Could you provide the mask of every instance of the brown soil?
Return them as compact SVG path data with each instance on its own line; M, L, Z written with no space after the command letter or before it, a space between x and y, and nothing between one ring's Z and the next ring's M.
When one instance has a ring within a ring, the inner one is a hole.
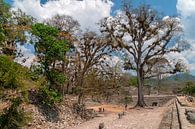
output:
M122 119L118 119L118 113L123 111L124 109L125 108L117 105L106 104L104 104L100 106L92 106L88 108L92 108L98 111L99 107L105 108L105 113L100 113L102 114L101 116L90 121L88 121L80 125L74 127L66 128L69 129L98 129L99 124L103 122L105 125L105 129L158 129L160 124L163 117L163 115L167 108L165 107L161 107L150 109L130 109L127 111L126 112L125 116L122 117Z

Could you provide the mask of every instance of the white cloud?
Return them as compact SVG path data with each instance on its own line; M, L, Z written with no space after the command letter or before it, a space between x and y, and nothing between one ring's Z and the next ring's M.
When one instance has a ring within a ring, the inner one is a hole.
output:
M56 14L63 15L67 15L71 16L80 23L82 31L87 29L91 31L98 31L98 26L97 24L102 18L110 16L111 12L111 8L114 4L109 0L62 0L48 1L47 3L43 4L40 3L40 0L14 0L12 9L15 10L19 9L26 13L26 14L30 15L35 18L40 22L44 21L45 19L50 18L56 15ZM21 50L22 54L26 56L24 57L19 57L14 60L19 63L20 63L25 66L29 67L35 58L35 54L31 52L32 47L31 49L29 49L23 46L18 46L18 50Z
M194 42L195 42L195 30L194 32L195 28L195 23L194 25L195 17L195 0L178 0L177 4L177 8L178 12L179 13L181 17L181 21L184 27L185 35L188 39Z
M34 62L36 58L36 55L35 57L33 50L32 52L32 48L28 48L33 46L29 44L28 44L24 46L25 45L19 45L18 43L17 47L17 51L21 54L18 55L18 57L16 57L14 61L23 65L23 66L30 67Z
M184 52L179 56L183 56L189 63L189 68L192 73L195 74L195 56L195 25L194 23L195 19L195 0L178 0L177 3L177 10L180 16L182 25L183 25L184 31L185 36L190 43L192 47L192 49Z
M13 7L15 9L20 9L27 14L32 16L40 21L42 21L47 18L51 18L53 16L57 14L64 15L69 15L71 16L80 23L82 29L85 30L86 28L95 31L97 31L97 25L96 25L102 18L110 16L111 12L111 8L114 4L109 0L64 0L48 1L48 2L44 4L40 4L40 0L14 0Z

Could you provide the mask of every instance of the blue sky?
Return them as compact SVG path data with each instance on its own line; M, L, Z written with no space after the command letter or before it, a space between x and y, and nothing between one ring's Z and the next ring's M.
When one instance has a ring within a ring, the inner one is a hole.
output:
M153 8L161 13L161 12L165 15L174 16L172 15L177 15L177 10L176 8L177 0L133 0L132 3L134 7L139 6L141 4L146 4L150 5ZM120 6L121 4L121 0L114 0L115 5L114 8L114 9L118 9L122 6Z

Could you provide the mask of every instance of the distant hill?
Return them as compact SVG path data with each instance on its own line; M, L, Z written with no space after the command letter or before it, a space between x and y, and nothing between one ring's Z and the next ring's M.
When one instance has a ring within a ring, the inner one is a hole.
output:
M181 73L179 74L173 75L163 79L165 81L175 81L182 82L191 81L195 81L195 76L192 75L188 73Z

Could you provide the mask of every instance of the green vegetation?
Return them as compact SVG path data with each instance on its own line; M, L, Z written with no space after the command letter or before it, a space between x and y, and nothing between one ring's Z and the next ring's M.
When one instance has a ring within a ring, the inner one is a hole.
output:
M54 106L54 104L62 101L62 96L58 91L51 89L50 90L47 86L43 86L45 87L41 87L39 90L39 92L38 96L40 100L40 102L44 105L46 105L50 107Z
M53 104L58 101L62 99L60 93L60 89L64 84L66 80L66 77L63 71L59 70L64 66L56 66L61 62L65 62L66 57L66 53L69 49L68 44L66 40L59 37L60 32L59 31L59 30L54 27L49 26L41 23L37 23L32 26L32 34L36 36L37 40L35 43L35 47L36 53L39 58L39 62L42 66L34 71L35 75L42 72L43 71L42 75L46 77L46 79L47 83L39 90L43 97L43 103L46 103L51 106Z
M12 103L10 107L6 109L5 109L3 113L1 113L0 120L0 128L3 129L19 129L27 124L30 119L31 119L29 115L30 114L25 113L19 106L21 105L22 101L20 98L16 98L12 100Z
M187 82L186 84L186 88L185 86L182 90L183 93L189 95L194 96L195 94L195 84L192 82Z
M20 79L21 80L22 80L22 76L23 72L21 68L20 68L18 64L14 63L9 57L5 56L0 56L0 84L1 88L4 88L15 89L22 86Z
M130 85L133 86L137 87L137 77L134 77L132 76L129 81Z
M26 119L30 117L22 110L20 106L22 103L23 101L28 102L28 92L27 90L29 86L25 84L28 79L27 69L24 68L20 65L14 62L13 62L11 58L7 56L0 56L0 85L1 97L0 99L6 102L8 101L11 102L11 105L4 109L4 111L0 113L0 128L3 129L12 129L12 128L16 129L20 128L26 124L30 119Z
M19 42L24 42L26 38L25 34L24 34L27 29L23 26L31 24L31 18L20 11L13 12L9 11L10 7L10 6L6 4L3 0L0 0L0 94L1 104L5 104L5 108L4 109L0 111L0 128L3 129L17 129L21 128L27 124L30 119L29 115L22 110L21 108L21 104L25 102L28 102L28 89L34 85L34 84L30 78L28 71L30 71L19 64L18 64L14 62L14 59L16 55L16 43Z

